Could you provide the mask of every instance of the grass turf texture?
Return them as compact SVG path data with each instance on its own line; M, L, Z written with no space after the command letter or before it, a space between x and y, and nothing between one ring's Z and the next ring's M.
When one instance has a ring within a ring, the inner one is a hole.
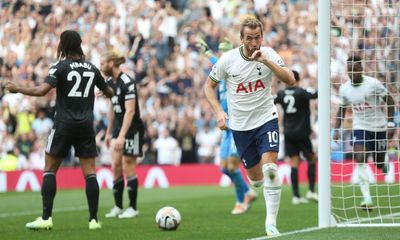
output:
M54 226L52 231L30 231L25 228L25 224L41 215L41 202L40 193L36 192L14 193L0 193L0 233L1 239L53 239L174 239L246 239L264 236L265 207L264 200L260 191L258 199L247 214L236 216L230 214L235 201L232 187L226 188L207 186L205 187L179 187L167 189L139 189L139 196L138 203L140 215L133 219L105 219L104 215L113 205L112 190L102 190L100 196L99 218L103 225L102 229L95 231L88 231L88 214L84 190L58 191L55 199L53 217ZM278 224L279 230L283 233L317 226L317 203L312 203L295 206L291 204L291 190L288 185L283 188ZM285 236L277 239L398 239L398 229L394 228L333 228ZM168 232L159 230L155 222L155 214L162 207L169 205L179 209L182 216L182 222L177 231ZM127 196L124 192L124 207L128 204ZM307 189L303 188L301 192L305 193Z

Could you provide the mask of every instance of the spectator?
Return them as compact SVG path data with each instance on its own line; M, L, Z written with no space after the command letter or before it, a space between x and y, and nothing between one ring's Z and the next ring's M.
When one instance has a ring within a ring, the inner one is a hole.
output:
M181 158L180 162L183 163L197 163L198 161L197 151L196 138L196 131L197 131L196 127L194 123L194 119L186 113L185 114L183 118L179 120L177 128L177 139L179 143L179 145L182 150Z
M46 117L44 110L39 110L35 119L32 124L32 128L37 136L46 136L49 132L51 129L53 125L53 121L49 118Z
M172 109L176 119L169 123L168 129L174 137L178 122L184 117L184 109L193 109L193 118L196 123L206 122L210 110L204 102L204 96L200 90L211 67L207 59L199 54L195 46L196 35L202 34L214 51L223 38L228 37L237 47L240 42L236 33L243 14L254 14L262 21L265 27L264 39L267 46L277 49L287 63L300 73L302 79L301 88L317 87L316 72L317 53L316 49L317 9L317 0L303 1L292 0L220 1L191 1L183 0L161 1L132 1L112 0L96 1L83 0L79 1L23 1L9 1L0 6L0 74L0 79L8 79L31 86L39 85L48 73L48 65L57 61L52 51L58 44L57 35L63 30L72 28L82 33L84 50L90 60L99 67L101 52L105 49L113 48L125 53L130 60L122 67L130 74L134 72L138 81L144 120L148 125L161 126L171 119L157 117ZM376 0L371 5L354 9L354 13L340 5L332 4L332 24L340 28L340 34L332 39L332 61L335 65L332 74L343 74L346 69L346 60L352 49L365 52L366 69L375 72L379 80L388 82L388 89L395 89L397 101L399 100L396 70L398 65L395 51L389 49L398 49L398 33L395 27L396 11L399 7L398 3L381 4ZM18 124L16 117L23 111L15 107L24 101L40 109L45 108L46 116L52 119L54 114L55 93L49 93L45 98L35 99L19 95L11 95L0 91L0 96L4 120L8 134L13 134ZM149 134L147 163L155 163L156 159L152 143L157 139L157 134ZM96 110L96 123L101 124L100 118L104 118L102 103ZM311 104L311 113L312 128L316 127L316 105ZM179 100L173 95L162 91L171 91L168 81L173 83L171 88L183 97ZM273 92L283 89L282 83L273 83ZM366 17L362 18L345 17L365 12ZM37 110L32 107L32 114L37 115ZM10 135L16 142L18 136ZM197 132L203 127L199 124Z
M156 148L157 150L157 162L158 164L167 165L179 165L180 163L180 153L181 155L180 149L178 143L175 138L173 138L170 134L168 129L165 129L161 130L160 135L154 143L155 150Z
M198 149L198 155L201 163L214 163L214 158L217 151L218 144L221 136L221 132L216 130L215 128L211 129L209 123L205 123L203 129L198 132L196 136L196 141L199 146Z
M0 171L13 171L17 170L18 163L18 159L16 155L13 151L8 151L7 154L0 159Z

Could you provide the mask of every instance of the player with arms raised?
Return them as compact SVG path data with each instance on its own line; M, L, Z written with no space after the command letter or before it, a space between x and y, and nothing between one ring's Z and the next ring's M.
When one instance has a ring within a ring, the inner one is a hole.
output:
M267 212L265 224L267 236L279 235L279 232L276 227L276 220L280 204L281 184L278 175L276 162L279 148L279 136L278 115L271 92L272 75L276 75L279 79L290 85L295 83L292 72L285 66L280 56L272 49L268 47L261 47L263 36L263 27L261 22L253 17L246 17L241 24L240 37L243 45L223 54L219 60L213 67L204 88L205 94L217 117L217 124L221 130L227 129L228 114L224 112L216 96L215 89L223 78L225 79L228 90L227 95L229 110L229 126L232 130L237 149L251 184L256 187L263 186Z
M99 186L96 178L95 165L95 158L97 155L93 120L94 121L93 109L94 107L94 87L97 86L110 99L113 95L113 91L107 85L99 70L91 63L85 60L85 56L81 47L81 37L77 32L70 30L66 30L60 36L60 41L58 46L57 55L59 61L50 67L48 75L42 84L33 88L24 86L20 86L8 81L6 86L8 90L14 93L20 93L32 96L43 96L49 92L52 88L56 88L56 111L54 119L54 126L50 133L45 151L45 168L43 174L42 191L41 189L43 209L42 216L38 218L34 221L26 224L26 228L35 230L44 229L49 229L53 228L52 215L53 203L56 192L56 173L62 161L68 154L72 146L74 147L76 156L79 157L81 168L86 180L86 194L89 207L89 229L93 230L101 228L101 226L97 219L98 204L99 198Z
M372 154L376 163L377 167L386 173L388 167L385 163L385 158L387 147L387 139L393 138L395 124L393 118L395 108L393 99L384 86L378 79L363 75L362 59L358 56L352 56L347 59L347 69L350 80L343 84L339 89L340 105L337 114L336 119L334 139L339 139L339 129L344 118L348 107L351 107L353 112L353 143L354 159L357 161L359 173L359 182L361 191L363 195L363 200L360 205L363 210L372 210L373 204L369 189L369 185L367 173L367 160L368 154ZM381 107L387 105L387 115L385 108Z

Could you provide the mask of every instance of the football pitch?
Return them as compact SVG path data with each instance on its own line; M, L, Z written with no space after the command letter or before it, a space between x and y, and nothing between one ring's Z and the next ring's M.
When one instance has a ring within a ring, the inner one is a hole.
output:
M30 231L25 228L25 224L41 215L41 200L39 192L9 193L0 193L0 239L42 239L137 239L163 239L167 240L184 239L267 239L264 235L264 226L265 214L264 200L260 191L258 199L247 214L234 216L230 214L234 204L233 187L225 188L213 186L177 187L166 189L139 189L138 205L140 213L138 217L131 219L105 219L104 215L113 205L112 194L111 190L102 190L100 194L99 219L102 223L103 228L96 231L88 231L88 214L84 190L58 190L54 205L53 218L54 226L52 231ZM291 204L291 190L289 186L285 186L282 193L281 204L278 222L278 226L283 236L273 239L400 239L398 228L385 227L353 228L344 228L314 229L318 224L317 215L318 205L315 203L304 204L295 206ZM177 231L168 232L159 230L155 222L155 215L158 209L169 205L178 209L182 216L182 221ZM125 191L124 207L129 203ZM306 193L305 185L301 192Z

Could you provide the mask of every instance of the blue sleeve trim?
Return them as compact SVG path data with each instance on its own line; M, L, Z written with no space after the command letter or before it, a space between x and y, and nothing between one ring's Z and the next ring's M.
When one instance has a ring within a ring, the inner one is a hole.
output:
M213 65L217 63L218 59L216 56L212 56L211 55L210 60Z

